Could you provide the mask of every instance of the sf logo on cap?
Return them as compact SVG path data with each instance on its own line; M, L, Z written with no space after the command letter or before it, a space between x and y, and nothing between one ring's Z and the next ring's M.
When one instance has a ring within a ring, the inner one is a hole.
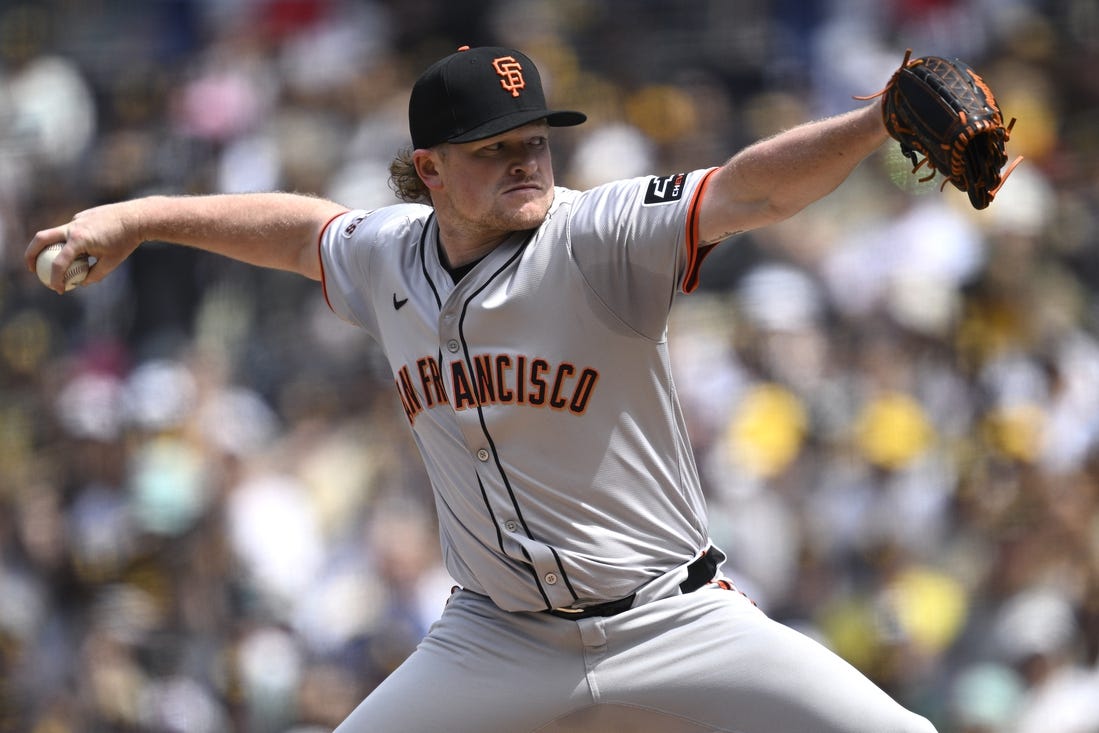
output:
M501 78L501 86L514 97L518 97L520 90L525 89L525 81L522 74L522 66L513 56L505 56L494 59L492 63L493 67Z

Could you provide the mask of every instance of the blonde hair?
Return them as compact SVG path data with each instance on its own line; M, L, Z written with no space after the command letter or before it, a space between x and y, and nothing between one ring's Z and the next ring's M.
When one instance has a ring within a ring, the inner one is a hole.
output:
M394 191L398 198L405 202L431 204L430 191L419 176L416 170L412 155L413 148L407 147L400 150L394 158L389 167L390 176L389 181L390 188Z

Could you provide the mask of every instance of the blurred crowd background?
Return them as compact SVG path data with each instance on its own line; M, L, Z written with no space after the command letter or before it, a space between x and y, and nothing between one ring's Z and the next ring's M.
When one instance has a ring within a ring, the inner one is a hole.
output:
M783 224L731 240L707 261L701 291L677 301L670 330L675 367L712 511L713 537L732 557L725 568L765 611L829 645L945 733L1099 733L1099 123L1099 5L1089 0L3 0L0 16L0 733L324 733L403 660L441 610L451 584L440 564L431 495L383 360L366 337L328 312L316 283L153 242L101 285L61 296L45 290L21 263L30 236L94 205L131 196L281 189L315 193L364 209L393 202L385 168L406 139L406 94L419 70L461 44L509 44L539 62L552 103L589 113L587 125L554 133L558 183L579 188L622 177L716 165L747 143L813 117L848 109L883 86L905 52L963 57L985 76L1016 125L1008 152L1025 156L989 209L975 212L962 192L918 181L892 143L866 161L837 193Z

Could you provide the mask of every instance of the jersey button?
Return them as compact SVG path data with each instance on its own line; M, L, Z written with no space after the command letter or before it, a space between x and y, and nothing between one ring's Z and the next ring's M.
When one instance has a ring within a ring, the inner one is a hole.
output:
M489 453L486 449L482 448L477 451L476 455L479 460L483 462L488 461L489 457Z
M558 582L558 577L556 574L551 572L552 573L547 573L544 577L545 582L550 585L554 585Z
M510 532L514 532L518 530L519 526L517 522L513 520L508 520L510 521L505 522L505 529Z
M460 345L458 341L454 339L452 339L447 342L447 349L452 353L458 352Z

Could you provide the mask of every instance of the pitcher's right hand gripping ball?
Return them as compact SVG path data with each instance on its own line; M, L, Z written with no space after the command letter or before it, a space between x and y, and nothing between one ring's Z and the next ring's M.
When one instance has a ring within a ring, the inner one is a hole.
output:
M49 288L51 281L53 263L64 246L63 242L49 245L40 252L36 259L36 272L41 282ZM87 255L78 255L68 267L62 277L66 292L72 290L84 281L90 269L89 259Z
M1005 146L1015 122L1014 118L1005 126L1001 112L991 89L971 67L959 60L929 56L910 60L911 52L909 48L900 67L883 90L877 94L856 99L870 99L881 96L884 124L889 134L900 143L901 152L913 163L913 174L926 163L932 172L920 181L931 180L937 171L944 176L943 188L949 182L967 194L975 209L984 209L990 204L1006 178L1023 157L1017 157L1001 176L1001 171L1007 161Z

